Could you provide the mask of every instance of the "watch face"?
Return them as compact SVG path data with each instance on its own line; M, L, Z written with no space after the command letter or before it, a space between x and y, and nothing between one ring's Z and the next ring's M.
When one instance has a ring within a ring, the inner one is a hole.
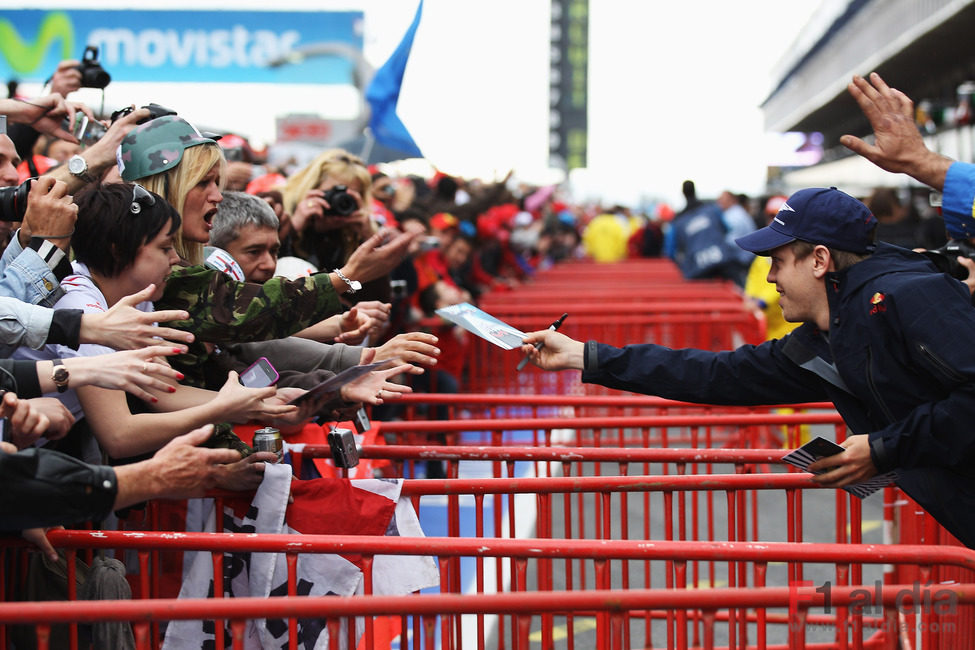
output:
M71 173L76 174L84 173L87 169L87 164L84 158L76 155L70 158L68 164L68 168Z
M62 366L58 366L55 370L53 374L53 379L56 383L60 384L68 381L69 377L69 373L67 369Z

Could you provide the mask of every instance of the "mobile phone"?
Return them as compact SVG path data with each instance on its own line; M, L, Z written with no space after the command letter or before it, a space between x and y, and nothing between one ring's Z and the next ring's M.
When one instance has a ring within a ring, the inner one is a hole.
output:
M270 362L266 357L261 357L244 371L239 377L241 384L247 387L256 388L262 388L272 385L280 378L278 373Z
M371 422L364 408L360 407L356 412L352 419L352 421L357 433L361 434L371 429Z
M419 249L422 252L426 252L435 249L439 248L441 243L439 237L435 236L428 236L421 239Z
M340 468L349 468L357 466L359 462L359 456L353 432L348 429L332 429L327 435L327 440L329 444L335 467Z
M97 142L105 135L107 128L101 123L97 121L89 121L85 130L78 138L82 149L89 147Z
M75 122L72 129L72 135L80 141L88 128L89 118L84 113L78 112L75 117Z

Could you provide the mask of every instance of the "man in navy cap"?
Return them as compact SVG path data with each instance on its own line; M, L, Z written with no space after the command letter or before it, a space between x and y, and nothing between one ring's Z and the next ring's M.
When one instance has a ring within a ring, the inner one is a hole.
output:
M876 219L862 203L835 188L802 189L789 198L769 225L735 241L746 250L772 258L768 281L776 285L785 320L804 323L783 338L731 351L675 350L649 343L618 348L593 341L582 343L550 329L525 336L523 350L536 365L547 370L579 369L585 382L691 402L734 405L781 404L831 400L853 433L841 444L846 450L809 466L811 471L827 470L814 479L827 487L844 487L896 469L897 484L969 548L975 545L975 405L975 314L964 284L937 270L924 256L873 240ZM532 345L543 341L540 351Z

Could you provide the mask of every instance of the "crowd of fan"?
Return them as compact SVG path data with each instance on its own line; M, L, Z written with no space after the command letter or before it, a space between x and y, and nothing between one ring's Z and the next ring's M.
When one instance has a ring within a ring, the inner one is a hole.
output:
M53 75L49 95L0 100L8 134L0 135L0 174L3 257L0 261L0 329L5 352L0 362L5 422L0 460L7 504L0 519L0 530L28 530L26 536L53 555L40 527L101 518L147 498L196 496L213 487L248 490L260 483L265 463L278 458L248 445L254 424L273 426L295 441L320 423L346 420L365 404L392 418L396 397L411 390L462 391L468 354L464 332L435 317L435 309L517 286L538 269L581 253L579 232L586 215L558 201L551 188L514 187L510 176L490 183L438 174L430 179L386 173L342 149L327 149L301 169L272 169L238 136L201 132L175 112L155 105L121 110L99 121L87 106L64 99L79 86L77 62L65 61ZM337 373L366 363L377 366L325 396L293 404L294 400ZM264 357L278 373L273 386L244 387L239 376ZM72 130L85 116L100 136L89 139Z
M686 205L677 213L664 203L639 216L624 208L578 207L562 201L553 187L515 186L510 175L491 183L438 174L430 178L397 175L387 166L369 166L350 152L329 148L300 169L273 169L239 136L202 133L174 112L157 106L124 109L103 122L105 133L85 146L69 131L77 115L96 120L89 108L63 99L79 86L76 62L66 61L55 72L49 96L0 100L12 137L0 136L0 177L5 245L0 271L3 344L4 450L30 452L1 454L6 493L23 496L3 518L2 529L15 530L91 518L149 497L198 495L211 486L251 490L260 480L267 454L253 452L239 426L254 421L299 437L311 418L338 422L366 404L382 417L395 416L395 398L408 390L462 392L468 358L466 333L435 316L436 309L516 286L553 263L579 257L610 261L626 257L670 255L690 277L726 277L744 286L752 256L727 258L709 270L688 267L696 257L683 225L693 217L711 220L708 246L730 242L773 216L782 197L754 200L725 191L715 202L697 200L692 182L684 183ZM903 242L930 248L940 244L926 233L944 230L907 214L888 193L879 192L874 212ZM325 379L355 365L386 362L330 395L299 408L290 402ZM237 377L263 356L279 373L274 387L243 387ZM75 483L54 488L46 478L70 476Z

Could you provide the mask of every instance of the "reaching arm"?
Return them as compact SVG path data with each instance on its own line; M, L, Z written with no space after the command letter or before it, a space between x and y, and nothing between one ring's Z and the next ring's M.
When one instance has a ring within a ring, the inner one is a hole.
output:
M270 418L294 412L297 407L264 403L264 399L273 397L276 392L274 388L247 388L240 385L235 372L231 372L223 388L218 393L180 387L172 394L172 401L167 401L167 396L160 395L158 406L163 409L174 407L180 399L185 407L161 412L131 414L122 392L83 387L78 393L83 409L101 448L113 458L123 458L156 450L174 437L188 430L210 423L232 421L245 421L252 418Z

